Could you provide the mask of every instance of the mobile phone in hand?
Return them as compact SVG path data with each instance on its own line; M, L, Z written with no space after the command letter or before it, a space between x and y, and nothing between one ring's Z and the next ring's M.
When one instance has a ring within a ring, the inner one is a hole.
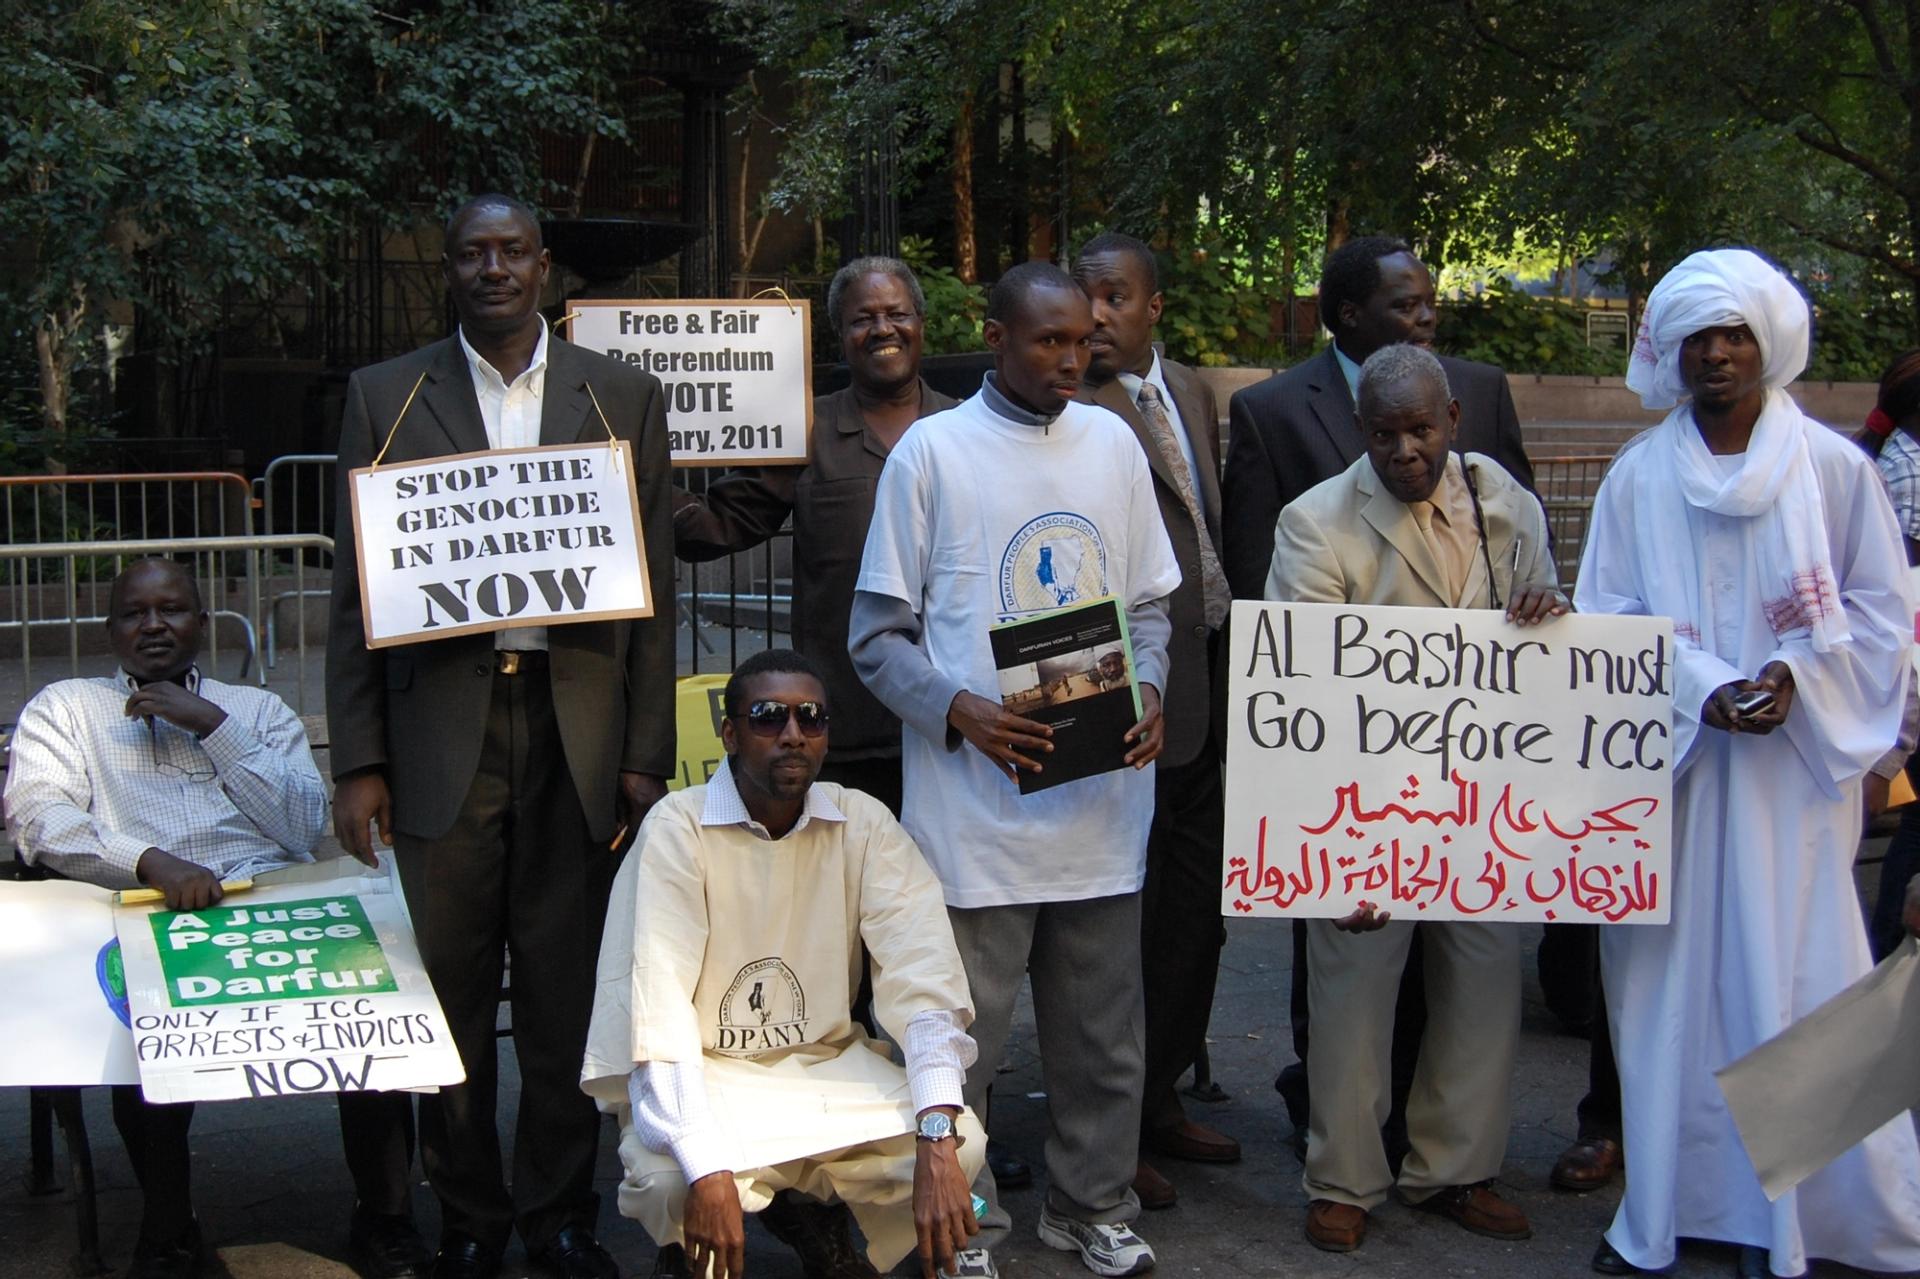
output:
M1753 689L1737 695L1734 699L1734 711L1739 718L1750 718L1771 709L1775 703L1776 697L1770 689Z

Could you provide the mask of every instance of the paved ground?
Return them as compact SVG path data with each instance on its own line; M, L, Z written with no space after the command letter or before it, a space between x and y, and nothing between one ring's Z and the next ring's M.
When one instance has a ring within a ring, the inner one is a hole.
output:
M1289 1125L1270 1080L1291 1055L1286 1032L1287 944L1284 924L1272 921L1234 921L1213 1022L1211 1058L1216 1078L1232 1097L1224 1105L1193 1105L1195 1115L1239 1137L1249 1153L1233 1167L1164 1164L1182 1192L1177 1208L1144 1216L1138 1227L1160 1253L1159 1273L1171 1276L1579 1276L1613 1210L1616 1191L1574 1197L1549 1190L1546 1173L1572 1133L1572 1109L1585 1084L1586 1044L1559 1031L1529 979L1524 1036L1515 1087L1516 1120L1503 1182L1534 1221L1535 1239L1512 1246L1470 1236L1445 1223L1392 1205L1379 1212L1364 1250L1342 1258L1317 1252L1301 1236L1304 1203L1298 1163L1285 1147ZM195 1190L206 1233L231 1279L328 1279L352 1274L342 1261L351 1190L341 1162L332 1105L315 1099L214 1104L201 1107L194 1130ZM0 1091L0 1279L65 1275L72 1248L72 1208L64 1195L30 1199L22 1192L27 1118L24 1091ZM1042 1084L1028 1008L1023 1008L1006 1072L996 1086L996 1127L1012 1148L1038 1163L1043 1137ZM91 1090L86 1107L100 1165L103 1250L109 1266L125 1266L137 1222L138 1196L112 1128L104 1090ZM1075 1260L1042 1247L1031 1233L1041 1191L1009 1194L1017 1231L1002 1270L1012 1279L1075 1279L1085 1273ZM638 1227L617 1217L610 1202L619 1169L609 1140L603 1142L601 1235L630 1274L647 1274L654 1249ZM769 1279L799 1279L799 1263L755 1227L750 1232L749 1269ZM1687 1248L1675 1275L1724 1276L1732 1270L1731 1250L1701 1245ZM432 1197L422 1184L415 1198L429 1237L438 1223ZM503 1078L509 1115L517 1079L509 1052ZM516 1254L507 1275L527 1273ZM1854 1273L1822 1266L1822 1277Z

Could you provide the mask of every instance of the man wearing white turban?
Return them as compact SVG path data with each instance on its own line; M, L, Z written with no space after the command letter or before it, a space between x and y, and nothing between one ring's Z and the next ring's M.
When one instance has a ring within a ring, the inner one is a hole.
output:
M1626 380L1650 408L1678 407L1620 456L1598 495L1575 598L1581 612L1665 615L1674 619L1674 850L1670 926L1613 927L1602 932L1602 968L1624 1099L1627 1192L1592 1264L1605 1274L1670 1265L1680 1236L1741 1244L1739 1275L1799 1275L1814 1255L1881 1272L1920 1269L1920 1157L1912 1124L1902 1117L1773 1203L1768 1203L1712 1075L1851 984L1872 966L1851 871L1858 833L1861 777L1898 734L1913 617L1900 532L1870 463L1841 437L1803 415L1784 389L1806 365L1810 317L1806 301L1777 269L1746 249L1694 253L1662 280L1650 296Z

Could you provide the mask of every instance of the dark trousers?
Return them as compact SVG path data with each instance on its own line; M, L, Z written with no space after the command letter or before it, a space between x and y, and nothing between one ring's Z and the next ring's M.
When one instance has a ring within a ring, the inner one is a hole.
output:
M501 1250L515 1225L530 1248L542 1245L567 1226L592 1227L599 1206L592 1184L601 1117L579 1084L606 904L619 857L592 839L564 756L544 663L530 672L494 675L480 763L459 816L447 834L431 841L401 835L396 844L398 866L424 961L466 1070L467 1082L421 1097L421 1142L425 1172L443 1208L443 1232ZM496 1019L507 955L510 959L513 1036L522 1082L509 1194L496 1122Z
M1389 1163L1396 1168L1406 1147L1406 1102L1412 1086L1427 1017L1422 937L1424 929L1416 925L1398 990L1390 1054L1390 1111L1382 1131L1388 1146ZM1275 1084L1297 1129L1304 1129L1310 1109L1306 1062L1311 1043L1308 989L1309 970L1306 921L1295 919L1292 931L1292 971L1290 987L1291 1024L1294 1050L1298 1060L1283 1069Z
M141 1244L165 1247L185 1237L193 1217L188 1136L195 1108L192 1103L154 1104L146 1102L138 1085L116 1085L112 1090L112 1114L143 1195ZM337 1094L343 1147L358 1201L370 1211L391 1216L410 1216L409 1176L414 1140L412 1097L405 1092L360 1092Z
M1577 1105L1578 1133L1581 1140L1606 1139L1619 1143L1622 1138L1620 1087L1613 1051L1599 960L1599 925L1579 923L1549 923L1545 927L1538 955L1539 978L1549 1008L1572 1029L1584 1028L1590 1040L1589 1090Z
M1148 839L1145 882L1141 901L1145 1028L1145 1075L1142 1118L1144 1132L1178 1126L1185 1117L1176 1089L1180 1077L1194 1063L1203 1044L1213 1001L1225 931L1220 909L1224 820L1221 757L1211 736L1198 756L1187 764L1157 768L1154 815Z
M1898 829L1890 841L1882 865L1878 892L1869 925L1870 948L1876 963L1887 957L1906 935L1900 920L1908 882L1920 871L1920 801L1903 807ZM1908 762L1908 778L1920 789L1920 760Z

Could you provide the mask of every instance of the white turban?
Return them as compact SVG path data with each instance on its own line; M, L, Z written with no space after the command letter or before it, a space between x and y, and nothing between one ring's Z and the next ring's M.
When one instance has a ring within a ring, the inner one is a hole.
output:
M1787 386L1806 368L1809 347L1810 313L1806 300L1788 278L1764 258L1746 249L1696 251L1659 281L1647 302L1626 374L1626 383L1649 409L1667 409L1690 395L1679 369L1679 352L1684 338L1706 329L1744 324L1755 334L1763 359L1763 382L1770 390Z

